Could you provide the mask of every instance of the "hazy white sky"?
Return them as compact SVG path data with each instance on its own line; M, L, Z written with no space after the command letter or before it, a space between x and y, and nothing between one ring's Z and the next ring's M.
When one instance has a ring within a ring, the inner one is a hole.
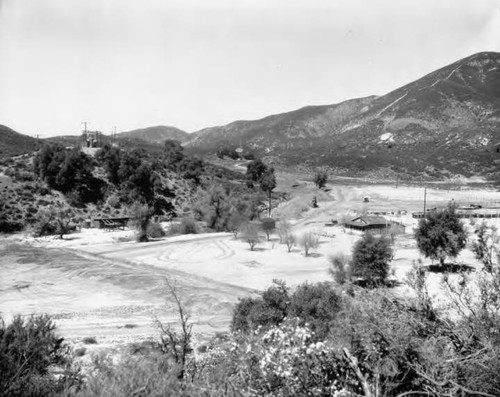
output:
M224 124L239 119L253 119L314 104L330 104L356 97L386 93L449 63L480 51L500 51L500 0L170 0L0 0L0 122L22 133L45 136L80 133L82 121L90 121L90 128L109 133L114 125L119 131L156 125L172 125L190 132L206 127Z

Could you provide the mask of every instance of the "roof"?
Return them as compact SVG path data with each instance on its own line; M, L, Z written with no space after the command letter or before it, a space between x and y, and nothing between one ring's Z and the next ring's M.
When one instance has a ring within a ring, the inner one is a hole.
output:
M355 218L348 222L347 221L348 224L363 225L385 225L389 222L386 218L379 216L362 216Z

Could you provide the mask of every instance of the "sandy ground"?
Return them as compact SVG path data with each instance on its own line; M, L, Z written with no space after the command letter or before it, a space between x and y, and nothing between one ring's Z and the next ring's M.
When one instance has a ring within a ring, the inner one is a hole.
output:
M192 317L195 333L200 339L228 329L232 310L239 298L251 295L269 286L274 278L285 280L291 287L306 281L313 282L328 280L329 257L337 252L349 253L360 234L344 231L341 227L324 225L333 218L337 218L350 211L415 211L423 209L423 189L414 187L379 185L332 185L329 193L318 192L309 182L300 181L299 187L289 189L293 198L275 210L282 215L289 214L296 234L312 229L322 235L319 248L308 257L296 246L290 254L274 234L269 241L264 238L255 251L250 251L248 244L228 233L207 234L171 237L148 243L130 242L134 231L109 231L85 229L62 240L51 238L34 239L28 236L17 236L0 239L0 312L7 320L15 314L47 313L53 316L62 335L77 345L87 336L95 336L99 346L113 346L158 336L153 322L156 317L172 323L176 318L171 298L165 285L165 279L175 282L178 293ZM406 233L397 239L393 264L397 280L403 281L413 262L420 258L412 234L417 221L406 215L393 218L406 225ZM500 201L500 194L492 190L461 190L427 189L427 207L444 205L452 198L458 202L479 201L493 203ZM439 299L441 275L433 274L429 279L431 295ZM464 250L457 262L477 265L470 250ZM309 199L316 194L320 208L310 209ZM282 188L291 182L283 177L280 182ZM399 287L396 293L407 294L405 287ZM362 203L365 196L370 196L370 203Z

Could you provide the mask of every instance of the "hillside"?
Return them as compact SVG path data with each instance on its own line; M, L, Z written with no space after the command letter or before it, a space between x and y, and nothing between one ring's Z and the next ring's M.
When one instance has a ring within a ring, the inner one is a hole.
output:
M0 158L4 158L14 156L31 152L37 150L37 141L35 138L31 137L18 133L6 126L0 124Z
M176 140L182 142L187 141L189 134L177 128L168 126L154 126L151 127L123 132L117 134L117 138L137 139L145 141L149 143L158 144L162 143L168 139Z
M500 53L479 53L453 63L385 95L350 100L334 105L309 107L253 121L238 121L225 126L209 128L196 132L186 145L190 150L203 152L214 151L222 146L237 147L242 142L243 146L252 148L261 155L270 157L276 162L292 165L305 162L312 166L328 166L339 169L347 169L353 173L365 173L380 170L390 174L395 172L413 176L425 176L437 178L460 174L468 176L479 174L496 179L500 177L497 162L500 158Z

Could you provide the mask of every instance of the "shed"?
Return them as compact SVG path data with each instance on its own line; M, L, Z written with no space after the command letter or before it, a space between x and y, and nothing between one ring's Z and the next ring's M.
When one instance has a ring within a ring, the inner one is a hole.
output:
M100 229L107 229L109 230L118 228L125 229L130 218L128 217L117 217L113 218L94 218L93 221L94 227L96 227Z
M349 229L364 231L377 229L379 230L388 228L391 224L386 218L379 216L360 216L345 223L344 226Z

